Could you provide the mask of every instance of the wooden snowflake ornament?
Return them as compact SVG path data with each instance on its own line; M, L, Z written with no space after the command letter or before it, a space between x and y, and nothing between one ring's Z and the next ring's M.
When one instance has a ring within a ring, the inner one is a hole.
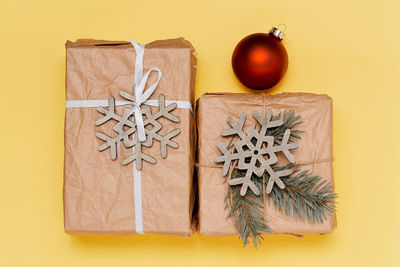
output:
M97 111L104 115L94 123L98 126L113 120L117 122L113 128L115 133L112 137L100 132L96 132L96 136L105 142L97 148L100 152L110 148L110 156L112 160L116 160L121 140L125 148L132 148L132 154L122 160L122 164L126 165L134 161L138 170L142 170L142 160L154 164L158 161L152 156L142 152L142 146L147 147L152 147L154 139L160 143L162 159L167 157L167 146L177 149L180 146L172 139L180 133L180 129L178 128L171 131L165 135L161 135L159 132L162 128L162 124L157 120L164 118L176 123L180 122L180 118L170 113L177 107L177 103L173 103L166 106L164 95L160 94L158 102L158 112L153 114L149 106L141 107L143 118L143 124L145 128L146 140L140 142L135 134L137 130L134 113L132 112L132 108L125 108L121 116L115 112L115 99L111 96L108 101L108 108L98 107ZM124 91L120 91L120 95L134 104L134 96Z
M253 181L253 174L260 179L266 171L270 177L266 189L266 194L270 193L275 183L282 189L286 186L279 177L289 176L293 171L289 169L274 171L272 166L278 162L277 153L281 152L291 163L295 163L295 159L289 151L298 148L298 144L289 141L290 135L290 129L285 130L281 143L272 136L267 135L267 130L273 128L280 127L283 123L282 119L272 120L272 111L268 110L265 117L261 116L257 111L253 111L253 115L260 125L260 129L252 128L247 134L242 130L246 119L246 113L243 111L237 123L229 116L227 121L232 128L221 131L221 136L236 136L240 138L234 145L234 150L231 154L224 143L218 142L218 147L223 155L215 158L215 163L224 162L222 173L223 177L227 175L232 162L237 161L237 169L246 171L245 176L229 180L229 185L241 185L240 195L245 196L249 187L255 195L259 195L260 191Z

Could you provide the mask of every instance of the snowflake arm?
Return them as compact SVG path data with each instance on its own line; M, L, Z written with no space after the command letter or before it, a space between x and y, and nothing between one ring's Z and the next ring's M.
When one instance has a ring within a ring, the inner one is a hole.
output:
M298 148L298 144L296 143L288 143L290 135L290 131L291 130L287 129L284 134L280 147L280 150L276 150L278 151L282 151L286 157L290 162L294 164L295 163L295 159L289 150L290 150Z
M224 136L238 135L239 137L244 138L246 137L245 133L243 132L243 128L245 121L246 117L246 113L244 112L243 112L240 117L237 123L234 121L232 117L228 117L227 122L233 127L230 129L228 129L221 131L221 135Z
M165 99L164 95L160 94L159 99L159 112L157 113L161 114L159 115L167 119L176 123L180 122L180 121L179 117L176 116L169 112L177 108L177 103L172 103L166 106Z
M271 193L274 183L275 183L282 189L286 188L285 187L285 185L280 178L283 177L289 176L293 171L289 169L287 169L279 171L274 171L269 165L266 169L268 173L270 176L266 189L266 194L267 194Z
M110 148L110 156L112 160L116 160L117 156L117 143L120 141L115 138L110 137L100 132L96 132L96 136L102 140L105 141L98 149L99 151L103 151L107 149L108 148Z
M232 185L241 185L240 195L242 196L246 195L248 188L250 188L256 196L257 195L261 194L258 188L254 183L255 182L251 181L252 172L249 168L246 173L245 177L241 177L229 180L229 184Z
M132 162L135 162L137 170L141 170L142 168L142 162L143 160L153 164L156 163L156 159L153 157L143 152L142 153L141 144L138 140L138 138L133 138L134 146L132 147L133 151L133 153L131 154L126 158L122 161L122 165L126 165Z
M267 130L270 128L273 128L281 126L283 123L284 122L280 119L272 121L271 122L272 115L272 111L269 109L266 114L265 118L264 118L260 115L258 111L254 110L253 113L253 115L260 124L261 126L260 135L265 135Z
M115 114L115 101L114 97L110 96L108 100L108 106L109 108L107 109L103 107L99 107L98 106L97 111L105 116L101 118L96 121L95 125L98 126L108 121L113 119L118 121L122 119L121 118L119 115Z
M233 160L239 159L239 154L231 154L227 149L223 143L219 142L218 141L217 145L220 150L223 154L224 155L215 158L214 161L218 163L219 162L224 162L222 173L223 176L226 176L229 170L230 164Z
M130 101L134 102L135 105L135 100L136 100L134 95L122 90L120 91L119 92L120 96L121 96L126 99Z

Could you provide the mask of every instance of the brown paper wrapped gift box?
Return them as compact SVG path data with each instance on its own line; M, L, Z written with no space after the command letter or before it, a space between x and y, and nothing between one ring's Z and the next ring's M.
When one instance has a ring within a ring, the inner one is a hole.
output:
M248 116L244 126L245 132L257 122L251 114L254 109L264 115L267 109L272 109L273 114L277 114L282 111L292 110L301 115L304 122L298 129L304 130L298 143L300 147L292 152L301 170L312 170L314 174L318 175L327 180L333 182L332 165L332 99L325 95L321 95L301 93L286 93L277 95L216 93L217 94L206 94L200 97L197 104L198 151L199 214L199 232L203 235L214 236L235 235L236 231L233 220L225 220L226 215L224 199L227 192L227 177L222 176L222 165L214 162L214 158L221 154L217 146L218 141L229 143L229 138L220 136L221 131L229 128L226 121L229 116L237 120L242 112L246 112ZM272 204L265 203L264 214L269 226L278 234L292 234L315 233L323 234L331 232L336 226L336 216L331 214L323 224L312 224L296 220L286 216L275 210Z
M121 148L121 155L114 162L110 158L109 150L99 152L98 147L104 142L95 136L96 131L110 132L112 126L106 124L96 127L94 122L102 116L93 108L67 108L65 119L65 156L64 179L64 214L65 232L72 234L135 234L134 190L132 164L123 167L121 160L129 153L128 149ZM145 233L169 234L183 236L192 235L192 215L194 199L192 179L193 175L194 149L193 136L193 115L189 109L177 108L172 113L180 117L180 123L176 124L162 119L163 127L161 132L165 133L180 127L181 133L173 139L180 145L178 149L168 148L168 155L166 159L161 158L159 143L155 142L152 147L143 149L145 153L152 155L157 161L156 165L145 162L141 171L143 219L143 229ZM135 65L135 50L129 42L119 42L87 40L66 43L66 100L106 100L112 95L118 100L124 100L119 95L120 89L132 93ZM158 86L150 99L157 99L160 93L164 94L166 100L189 101L193 107L196 56L192 45L183 38L168 40L156 41L146 45L144 55L144 73L152 66L160 67L163 75ZM152 74L147 84L153 84L156 78ZM123 107L117 107L117 111L120 115ZM153 111L158 109L152 107Z

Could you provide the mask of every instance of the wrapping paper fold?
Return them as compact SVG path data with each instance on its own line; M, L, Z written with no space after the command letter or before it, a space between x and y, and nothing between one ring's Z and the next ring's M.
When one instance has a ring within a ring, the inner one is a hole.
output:
M199 219L199 231L201 235L214 236L235 235L236 231L233 220L226 220L226 213L224 200L227 190L227 177L222 176L222 164L214 163L214 158L221 154L217 146L218 141L229 143L229 137L222 137L219 132L230 127L226 121L229 115L237 121L242 111L248 113L244 128L246 132L256 124L252 111L256 110L263 114L270 108L274 114L287 110L292 110L301 115L304 123L298 128L305 131L298 142L299 148L292 151L297 163L300 164L300 170L309 170L327 180L333 182L332 163L332 100L329 96L303 93L286 93L277 95L216 93L214 94L205 94L198 99L197 106L198 150ZM294 219L282 214L274 208L272 203L265 202L264 216L275 234L293 234L314 233L325 234L331 232L336 226L336 217L332 214L323 224L312 224ZM282 165L287 164L284 159L280 158Z
M95 131L110 132L114 123L106 123L96 128L95 121L102 116L93 108L67 108L65 118L65 156L64 179L64 223L66 232L72 234L135 234L135 221L133 175L132 163L126 166L121 165L121 159L125 158L130 151L121 146L121 154L115 162L110 159L109 150L101 152L97 150L103 141L95 137ZM173 139L180 145L178 149L168 148L168 158L161 159L159 143L155 142L151 148L143 148L143 152L156 158L156 165L145 162L141 171L143 218L143 228L145 233L150 233L189 236L193 233L192 216L194 199L192 178L194 161L193 116L190 110L177 108L172 113L180 117L181 122L177 124L163 119L159 121L164 125L160 133L165 133L177 128L181 128L181 133ZM66 41L66 100L106 100L112 95L118 100L124 100L119 95L120 89L133 93L133 85L135 65L135 51L131 44L127 42L88 40L79 40L75 42ZM193 106L194 96L195 68L196 61L195 52L191 44L182 38L177 39L156 41L146 45L144 56L144 72L154 65L161 69L163 76L151 99L158 99L159 94L164 94L167 100L189 101ZM156 78L151 75L147 84L152 84ZM116 107L117 111L120 115L123 107ZM158 109L152 106L153 112Z

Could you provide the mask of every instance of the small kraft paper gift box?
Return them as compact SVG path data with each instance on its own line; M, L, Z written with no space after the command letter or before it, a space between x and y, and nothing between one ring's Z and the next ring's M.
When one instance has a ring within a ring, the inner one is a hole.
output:
M325 234L330 232L336 227L335 206L336 195L334 191L332 168L332 100L329 96L304 93L285 93L276 95L252 94L215 93L202 95L197 103L198 151L199 215L199 231L201 235L212 236L239 235L245 245L251 239L257 246L263 233L288 234L298 234L312 233Z
M66 41L66 102L65 125L64 206L64 223L66 234L102 234L121 235L141 233L167 234L181 236L189 236L193 233L192 216L194 202L193 183L194 156L193 123L193 110L196 58L193 46L183 38L155 41L145 45L139 45L133 41L126 42L90 40Z

